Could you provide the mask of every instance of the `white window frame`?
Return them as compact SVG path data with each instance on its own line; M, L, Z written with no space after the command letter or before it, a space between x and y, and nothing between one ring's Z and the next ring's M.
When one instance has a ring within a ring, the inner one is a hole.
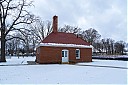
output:
M67 51L67 58L68 56L68 50L64 49L65 50L61 50L65 52L65 51ZM64 57L65 55L65 54L64 52Z
M76 59L80 59L80 49L77 49L75 50L75 55ZM79 51L78 56L77 58L76 54L76 51L78 50Z

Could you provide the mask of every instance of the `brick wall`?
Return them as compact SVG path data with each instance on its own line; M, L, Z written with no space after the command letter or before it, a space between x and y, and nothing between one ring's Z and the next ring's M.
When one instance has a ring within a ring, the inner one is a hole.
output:
M71 48L67 47L69 48L65 47L42 47L44 46L37 48L40 49L39 55L38 53L36 56L38 64L39 63L61 63L62 59L62 53L61 55L62 50L68 50L69 52L69 61L74 62L91 62L92 60L92 49L88 48ZM75 53L76 49L80 49L80 59L76 59Z

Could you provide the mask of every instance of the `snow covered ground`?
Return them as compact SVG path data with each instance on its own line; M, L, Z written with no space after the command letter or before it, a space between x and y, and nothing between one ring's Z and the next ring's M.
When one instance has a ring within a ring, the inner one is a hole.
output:
M51 64L33 65L27 65L27 61L34 61L35 59L35 57L26 57L24 58L20 57L19 59L15 57L10 58L12 59L7 59L7 62L5 63L0 63L0 84L103 84L120 84L120 85L124 84L124 85L128 84L127 78L128 74L127 73L128 69L127 64L128 66L128 61L107 60L93 60L93 62L89 63L79 63L74 65L68 64Z
M93 56L93 57L102 58L128 58L128 55L101 55L97 56Z
M0 63L0 65L17 65L28 64L27 61L35 61L36 57L34 56L35 57L30 56L26 57L19 57L19 58L15 56L14 57L10 57L10 59L8 56L7 61L8 62Z

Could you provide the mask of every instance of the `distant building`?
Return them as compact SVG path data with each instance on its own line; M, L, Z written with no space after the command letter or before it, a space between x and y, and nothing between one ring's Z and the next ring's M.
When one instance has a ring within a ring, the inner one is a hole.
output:
M78 62L91 62L92 60L92 46L88 43L74 34L72 33L68 33L60 32L56 31L58 30L58 16L54 16L53 19L53 32L47 36L37 48L36 51L36 62L39 63L61 63Z

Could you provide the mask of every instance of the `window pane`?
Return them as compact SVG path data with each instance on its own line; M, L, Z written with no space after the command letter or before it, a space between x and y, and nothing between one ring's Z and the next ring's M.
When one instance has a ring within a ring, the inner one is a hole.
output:
M62 51L62 57L64 57L64 51Z
M76 56L77 57L79 57L77 53Z
M76 50L76 53L79 53L79 50Z
M65 51L65 57L67 57L67 51Z

